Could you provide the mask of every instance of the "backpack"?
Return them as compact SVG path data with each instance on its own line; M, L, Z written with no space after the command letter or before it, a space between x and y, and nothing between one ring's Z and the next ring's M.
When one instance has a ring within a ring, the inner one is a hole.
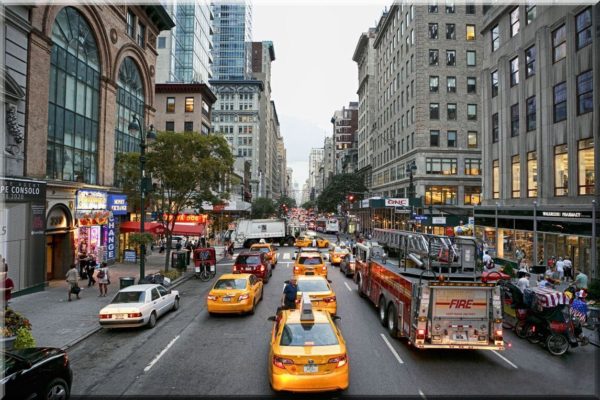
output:
M97 277L99 279L104 279L105 275L105 271L102 269L101 268L98 272Z

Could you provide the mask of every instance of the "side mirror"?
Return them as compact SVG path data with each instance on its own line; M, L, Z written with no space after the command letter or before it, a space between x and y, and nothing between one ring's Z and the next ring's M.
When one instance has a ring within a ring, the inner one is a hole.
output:
M267 320L275 322L276 320L276 316L269 316L267 319Z
M336 315L335 314L332 318L332 319L334 322L342 319L340 318L342 317L340 317Z

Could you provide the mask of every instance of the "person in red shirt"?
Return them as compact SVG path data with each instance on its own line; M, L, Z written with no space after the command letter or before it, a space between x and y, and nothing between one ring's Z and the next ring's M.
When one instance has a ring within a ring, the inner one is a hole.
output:
M11 298L12 291L14 287L14 284L11 278L8 277L8 266L5 262L2 267L2 271L0 275L2 275L0 282L0 292L4 292L3 295L4 302L4 306L6 309Z

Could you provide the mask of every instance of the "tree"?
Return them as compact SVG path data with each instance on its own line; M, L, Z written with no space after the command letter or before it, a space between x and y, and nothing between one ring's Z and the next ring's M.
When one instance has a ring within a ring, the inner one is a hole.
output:
M296 207L296 203L295 200L286 196L281 196L276 202L276 209L280 216L285 216L290 209Z
M349 194L353 194L355 198L360 197L361 194L367 191L361 174L340 174L338 175L334 175L328 185L318 197L316 203L320 211L325 212L337 212L337 206L344 202Z
M167 250L164 269L168 269L170 257L170 248L172 233L178 215L186 208L201 210L204 202L216 204L228 198L229 194L222 190L228 186L233 166L234 158L225 139L219 135L203 135L193 132L161 132L153 143L149 143L146 155L147 172L152 178L155 189L148 197L147 207L157 212L159 222L163 224L167 241ZM119 180L123 183L123 190L132 199L139 199L139 186L140 177L138 152L119 157L117 168ZM164 219L165 213L169 218Z
M315 204L316 205L314 201L309 200L302 204L301 207L305 209L305 210L309 210L315 208Z
M268 218L272 216L276 213L276 207L274 203L270 198L264 198L256 198L252 204L252 217L260 219L261 218Z

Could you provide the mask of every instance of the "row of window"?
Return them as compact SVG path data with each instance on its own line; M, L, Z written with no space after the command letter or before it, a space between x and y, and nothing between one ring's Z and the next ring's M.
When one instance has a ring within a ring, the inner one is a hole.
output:
M476 26L473 24L465 24L465 40L472 41L476 39ZM446 23L446 33L445 35L447 40L456 40L456 25L453 23ZM428 27L429 39L433 40L437 40L439 37L438 23L429 23Z
M439 49L429 49L429 66L439 66ZM472 66L476 66L476 50L466 50L466 66L470 67ZM446 66L456 66L456 50L446 50Z
M446 76L446 85L447 93L456 93L457 89L457 80L456 76ZM466 88L468 94L477 94L477 81L476 77L466 77ZM440 78L439 76L429 76L429 89L431 93L435 93L439 92Z
M431 175L458 175L458 160L455 158L426 158L426 174ZM466 158L464 161L464 175L481 175L481 159Z
M129 10L127 12L127 33L140 47L144 48L145 44L146 26L140 22L138 18L133 11Z
M445 14L453 14L457 11L453 0L448 0L445 4ZM474 2L466 2L465 7L465 13L472 15L476 14L476 8ZM428 6L428 13L438 13L439 8L437 2L438 1L432 1Z
M458 205L458 186L425 186L425 205ZM481 187L477 186L465 186L464 188L463 205L481 205Z
M194 132L194 125L193 121L184 121L184 131L187 132ZM165 131L170 132L174 132L175 130L175 121L166 121L165 124ZM205 124L201 124L201 128L200 132L203 134L207 134L209 133L209 129Z
M595 195L595 168L594 141L592 138L578 141L577 168L577 195ZM559 145L554 147L554 196L568 196L569 169L569 164L568 149L567 145ZM526 197L537 197L538 193L538 166L537 153L535 151L527 153L526 168ZM519 155L511 156L511 198L521 198L521 160ZM499 160L493 160L492 165L492 196L496 199L500 198L500 165Z
M235 127L230 125L214 125L213 127L215 132L227 133L232 134L234 133ZM253 132L253 125L238 125L238 134L252 134Z
M430 120L440 120L440 110L439 103L429 103L429 116ZM447 107L446 120L457 120L457 103L447 103ZM467 120L477 121L477 104L467 104L466 115L467 113Z
M466 147L469 149L478 149L478 136L477 131L467 131L467 142ZM451 148L458 147L464 147L462 146L458 146L457 139L457 130L447 130L447 147ZM440 130L430 130L430 147L440 147L441 140L440 137Z

